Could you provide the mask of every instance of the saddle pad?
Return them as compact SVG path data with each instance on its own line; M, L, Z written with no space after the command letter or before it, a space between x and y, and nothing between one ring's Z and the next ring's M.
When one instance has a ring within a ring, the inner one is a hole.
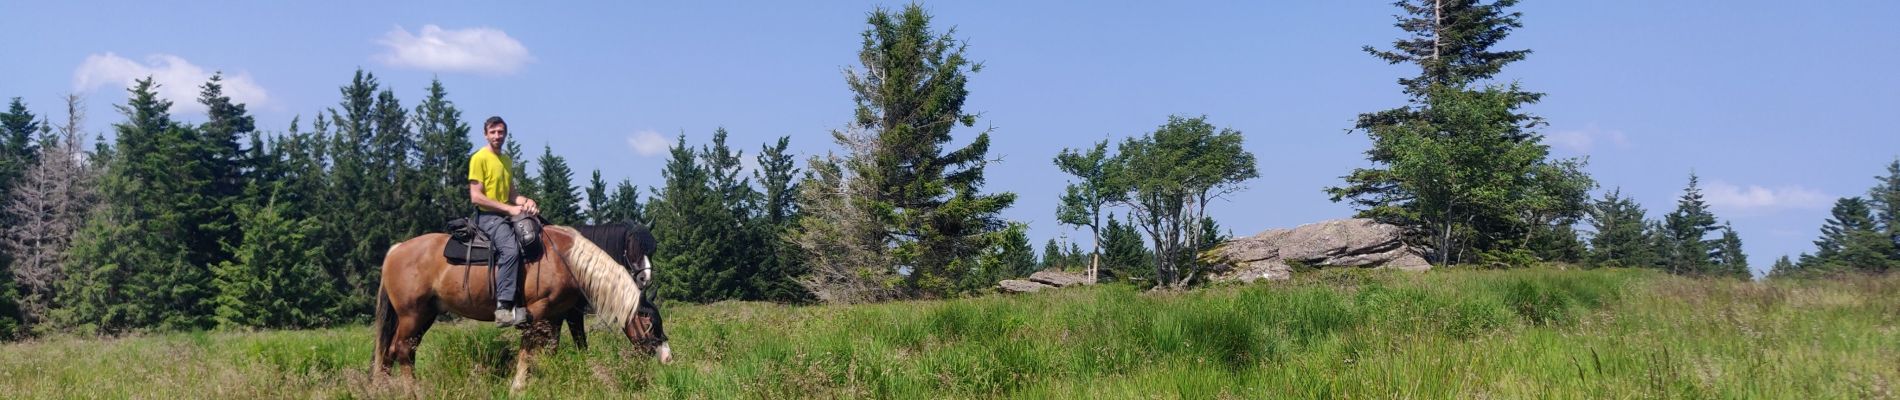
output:
M451 264L466 265L487 265L492 256L492 250L485 247L471 247L466 243L454 240L447 240L444 249L444 256Z

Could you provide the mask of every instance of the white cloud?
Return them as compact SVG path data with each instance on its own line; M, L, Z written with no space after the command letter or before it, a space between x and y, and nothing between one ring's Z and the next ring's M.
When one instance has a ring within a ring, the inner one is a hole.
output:
M1772 188L1755 185L1739 186L1721 181L1712 181L1704 190L1705 200L1712 206L1735 212L1762 212L1780 209L1816 209L1828 207L1836 198L1816 190L1795 185L1789 185Z
M1578 153L1587 153L1593 150L1599 143L1609 144L1618 148L1627 148L1630 144L1626 134L1618 130L1604 130L1592 125L1581 129L1558 131L1545 135L1545 141L1555 147Z
M655 131L651 130L642 130L626 138L626 142L635 153L641 156L653 156L667 151L673 143Z
M166 54L155 54L147 57L145 64L108 53L89 55L74 72L73 83L75 91L84 92L103 87L114 88L131 87L136 80L151 76L158 85L157 93L161 98L172 101L174 112L195 113L204 111L204 106L197 101L202 85L207 82L213 73L180 57ZM253 106L260 105L268 101L268 93L252 79L248 73L225 73L222 82L224 94L235 102Z
M423 26L416 35L399 26L377 41L388 49L375 57L376 61L392 66L442 72L469 72L490 75L512 74L534 59L522 44L501 30L483 27L454 30L445 30L434 24Z

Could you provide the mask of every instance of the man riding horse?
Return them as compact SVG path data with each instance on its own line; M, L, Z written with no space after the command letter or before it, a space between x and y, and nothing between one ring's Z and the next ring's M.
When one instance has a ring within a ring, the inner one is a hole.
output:
M495 321L502 327L517 326L527 321L526 310L518 305L521 246L510 221L533 217L539 211L535 201L514 191L511 160L502 150L508 134L506 122L500 116L491 116L484 123L484 135L487 145L472 155L469 164L468 180L471 202L480 209L474 221L475 225L490 238L496 269L495 289L497 305L495 313Z

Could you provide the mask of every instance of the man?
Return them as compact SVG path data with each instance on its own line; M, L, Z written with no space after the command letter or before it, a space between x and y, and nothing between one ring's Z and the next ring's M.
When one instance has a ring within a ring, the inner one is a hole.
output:
M491 116L484 122L484 134L487 145L473 154L470 160L468 178L471 202L480 209L475 221L478 228L488 235L493 246L496 268L494 281L497 304L495 319L500 326L506 327L524 324L528 317L525 309L518 304L521 248L510 222L511 217L537 214L538 210L535 200L515 194L511 170L512 160L502 153L508 134L506 122L500 116Z

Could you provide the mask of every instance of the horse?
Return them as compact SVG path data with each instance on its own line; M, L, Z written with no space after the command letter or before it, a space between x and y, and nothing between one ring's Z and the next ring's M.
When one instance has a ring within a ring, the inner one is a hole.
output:
M633 276L637 285L644 289L652 280L653 268L649 258L657 248L657 240L645 225L632 221L595 225L577 225L571 227L590 242L595 244L614 257L615 262L628 268L628 273ZM663 342L667 340L662 322L659 318L659 308L655 298L644 297L635 312L636 316L651 315L652 330L656 334L648 336L647 341ZM562 322L567 328L576 346L585 351L588 345L584 321L585 313L570 313Z
M615 258L568 226L546 226L541 234L542 250L538 252L524 248L522 302L531 317L522 334L511 391L524 389L531 357L559 340L553 323L572 320L577 323L582 302L587 302L612 325L620 325L625 336L645 353L656 355L663 364L671 361L671 351L665 340L657 307L641 313L641 288L623 265L615 263ZM393 372L391 368L400 364L403 374L413 378L416 347L438 315L445 312L480 321L493 321L495 300L492 285L493 270L478 266L452 264L442 253L449 235L431 232L391 246L384 257L372 330L376 333L372 375L378 377Z

